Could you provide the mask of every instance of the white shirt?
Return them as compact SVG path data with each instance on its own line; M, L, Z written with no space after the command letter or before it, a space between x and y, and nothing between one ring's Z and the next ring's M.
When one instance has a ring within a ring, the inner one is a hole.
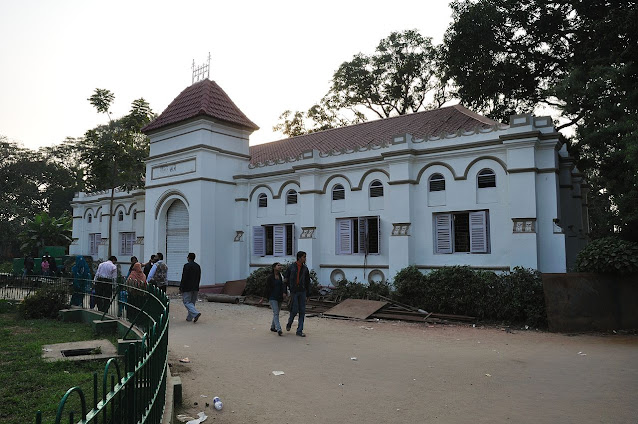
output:
M110 261L105 261L100 264L96 272L96 278L108 278L113 279L117 278L117 266Z

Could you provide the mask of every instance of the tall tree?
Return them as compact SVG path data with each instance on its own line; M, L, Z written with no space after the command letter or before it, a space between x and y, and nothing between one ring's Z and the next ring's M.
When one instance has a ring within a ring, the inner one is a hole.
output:
M149 139L141 133L141 128L152 120L154 115L149 105L143 98L133 101L130 112L125 116L115 120L112 119L110 110L114 97L113 93L104 89L96 89L94 94L88 99L98 112L106 114L109 120L108 124L101 125L86 132L84 138L79 140L77 145L82 160L86 165L86 186L90 190L110 189L110 195L108 225L108 256L112 255L112 221L114 197L116 188L121 188L129 190L143 186L145 167L143 161L149 154Z
M49 148L43 148L37 151L24 148L0 135L0 193L0 235L0 257L5 258L15 257L20 254L18 235L23 229L27 221L42 212L47 212L51 216L60 216L69 210L69 204L74 192L82 189L82 182L81 177L74 169L74 165L77 161L68 160L68 156L57 151L57 147Z
M333 75L330 89L322 99L305 113L286 111L280 117L280 123L273 128L291 136L367 121L367 114L381 118L405 114L443 105L447 100L446 87L441 82L438 63L439 53L429 37L424 37L415 30L407 30L402 32L393 32L387 37L381 40L373 54L368 55L361 53L357 54L349 61L342 63Z
M573 0L546 1L536 0L453 0L453 21L445 35L443 55L447 78L453 80L457 95L463 103L495 119L505 120L512 113L532 112L538 106L552 106L560 111L562 118L560 129L572 126L576 129L569 147L595 189L596 204L607 209L591 215L601 217L602 221L594 224L603 234L608 232L601 227L605 223L619 227L624 238L638 240L638 152L638 11L637 1Z

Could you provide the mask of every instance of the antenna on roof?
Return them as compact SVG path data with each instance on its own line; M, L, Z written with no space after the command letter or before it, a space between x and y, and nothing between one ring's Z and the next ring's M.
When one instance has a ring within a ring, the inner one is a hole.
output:
M195 61L193 58L192 69L192 84L199 81L209 78L210 74L210 62L211 56L209 51L207 62L197 67L195 65Z

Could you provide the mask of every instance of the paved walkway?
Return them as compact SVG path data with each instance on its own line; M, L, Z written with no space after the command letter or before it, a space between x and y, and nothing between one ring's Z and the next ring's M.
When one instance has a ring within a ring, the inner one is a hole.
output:
M222 423L504 423L637 423L638 417L638 337L623 335L567 335L518 330L512 332L467 326L435 326L387 321L374 323L310 318L306 320L307 338L296 337L292 331L281 337L269 331L271 313L269 309L240 305L200 302L196 306L204 313L197 324L185 322L186 312L179 299L171 302L171 318L169 356L173 372L179 374L183 383L185 411L193 416L203 409L209 416L209 422ZM225 404L221 413L204 404L219 395ZM189 364L179 364L178 358L190 358ZM271 371L284 371L284 375L274 376Z

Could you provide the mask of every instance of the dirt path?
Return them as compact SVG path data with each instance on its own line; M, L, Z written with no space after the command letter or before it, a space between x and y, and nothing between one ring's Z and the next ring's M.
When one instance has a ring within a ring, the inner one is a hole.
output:
M185 321L185 310L179 299L171 302L170 354L173 372L179 374L183 382L184 412L194 416L203 409L209 417L207 422L224 423L513 423L637 423L638 419L638 336L567 335L515 330L510 334L500 330L463 326L436 326L388 321L372 323L311 318L306 319L307 338L295 337L294 330L281 337L269 331L271 309L239 305L200 302L197 306L203 314L197 324ZM218 395L225 404L221 413L204 405ZM180 364L177 359L189 356L191 364ZM285 371L285 375L273 376L273 370Z

